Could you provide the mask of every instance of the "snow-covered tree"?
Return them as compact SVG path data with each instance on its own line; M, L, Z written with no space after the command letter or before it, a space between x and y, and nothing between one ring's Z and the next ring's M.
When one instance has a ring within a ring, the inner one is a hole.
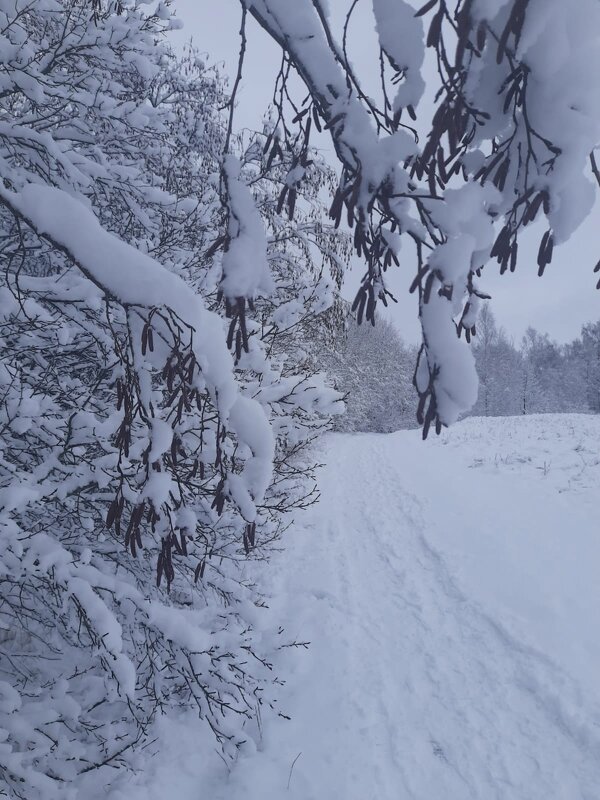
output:
M485 416L493 414L494 406L493 397L496 379L496 374L494 354L494 349L498 341L498 331L493 313L486 302L482 308L477 321L477 340L474 348L479 382L478 400L473 409L473 413Z
M569 350L552 341L547 334L542 334L530 327L526 332L521 345L522 367L522 396L521 409L522 413L562 412L587 410L587 404L577 374L581 365L569 359Z
M581 339L577 338L561 347L562 361L562 371L563 379L561 384L563 395L563 410L584 413L590 411L586 388L586 368Z
M275 166L262 156L267 133L244 149L230 138L217 110L227 102L222 83L190 50L179 64L164 40L173 21L166 4L43 0L0 5L3 69L0 78L0 350L0 598L0 775L11 796L30 800L86 796L85 780L104 770L113 781L116 767L140 764L139 747L151 740L154 715L174 706L197 707L228 756L234 753L273 680L270 657L283 640L277 631L256 633L262 601L248 574L237 567L249 554L262 557L288 509L311 501L302 450L338 403L337 395L297 355L301 347L289 332L295 327L319 324L315 317L332 299L334 282L328 273L342 239L321 223L317 195L328 172L318 163L305 164L294 224L276 202L292 168L283 155Z
M413 242L418 265L415 281L424 338L415 379L424 431L450 423L476 400L473 358L457 334L472 335L480 300L479 273L496 256L503 270L515 268L518 232L544 212L550 227L540 243L540 272L550 262L553 246L573 232L591 206L593 192L583 170L598 139L598 3L581 0L575 10L556 0L471 0L450 9L444 0L430 0L417 16L404 0L373 0L383 70L380 108L364 93L320 0L243 0L244 24L250 12L285 50L271 117L263 132L244 140L218 110L236 105L237 79L228 98L216 73L208 73L192 49L179 64L164 40L174 22L167 1L127 0L18 0L0 3L0 209L2 282L0 286L0 583L0 769L11 796L28 800L84 797L86 778L140 764L140 747L151 739L154 716L174 706L195 706L229 756L247 736L258 707L269 702L272 651L282 643L278 632L259 632L262 600L241 562L264 555L286 512L312 501L305 459L306 446L340 402L315 370L308 339L335 331L340 309L319 316L333 301L348 244L335 230L344 216L353 231L352 246L368 267L354 306L358 316L374 322L377 301L388 301L384 270L399 259L402 236ZM405 116L413 117L424 86L420 72L426 45L436 52L441 78L437 109L422 150ZM318 199L332 178L311 147L313 130L328 129L343 169L326 225ZM294 67L310 90L306 103L295 105L286 80Z
M521 377L521 357L508 339L504 330L497 327L496 320L488 303L483 303L476 325L477 334L473 348L479 380L478 399L472 410L472 415L491 416L519 414L519 393Z
M345 398L346 412L336 420L336 426L339 430L386 433L415 425L414 395L412 381L416 352L405 346L393 324L384 319L378 318L375 325L357 325L354 317L350 314L345 330L340 332L333 348L319 354L329 374L334 378L336 388L343 393Z
M477 338L473 349L480 381L478 400L472 410L473 415L491 416L539 413L598 413L597 397L598 353L598 324L588 323L582 327L581 337L562 345L552 341L548 335L529 327L523 337L518 351L508 339L503 329L498 327L489 305L484 304L477 320Z
M373 0L373 14L380 46L381 94L379 101L365 92L348 51L347 23L339 41L326 3L319 0L297 0L291 9L287 0L242 0L244 18L248 11L283 49L283 67L278 80L283 82L293 67L310 92L303 108L294 107L292 114L306 137L309 122L328 129L343 172L330 212L338 225L344 215L354 232L354 247L369 268L356 302L370 320L378 300L386 301L385 270L398 259L398 238L404 236L415 244L417 269L413 287L418 296L423 342L416 383L420 397L419 414L426 435L430 425L450 424L475 403L477 391L473 357L459 337L463 330L470 339L483 293L479 281L483 268L494 258L503 272L517 268L519 236L526 225L545 217L547 228L540 241L538 264L540 275L552 259L553 247L571 237L593 206L595 190L589 167L591 154L600 141L600 95L596 75L600 66L600 7L595 0L567 3L562 0L429 0L417 11L407 0ZM430 87L437 103L422 147L412 127L425 87L422 71L426 47L434 52L439 74ZM357 3L348 3L348 22Z
M585 387L587 403L591 411L595 413L600 413L600 322L590 323L583 326L581 334L581 342L582 348L581 353L585 379Z

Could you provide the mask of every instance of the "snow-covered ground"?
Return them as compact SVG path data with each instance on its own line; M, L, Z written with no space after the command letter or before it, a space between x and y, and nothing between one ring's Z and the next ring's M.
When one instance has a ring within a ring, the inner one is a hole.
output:
M321 501L291 530L286 548L268 569L273 593L270 613L285 624L289 636L312 642L308 650L283 651L280 669L287 678L280 703L291 719L268 718L229 776L197 722L165 723L159 753L149 760L143 777L113 797L141 800L401 800L599 800L600 787L600 419L587 415L466 420L424 444L415 430L388 435L332 435L324 442Z

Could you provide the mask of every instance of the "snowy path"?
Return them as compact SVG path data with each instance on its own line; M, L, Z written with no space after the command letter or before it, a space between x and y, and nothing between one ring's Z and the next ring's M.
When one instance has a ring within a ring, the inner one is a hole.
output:
M309 651L285 651L282 672L289 679L281 697L282 709L293 719L266 719L259 749L249 746L229 776L206 761L190 758L187 744L179 761L164 765L168 780L140 797L180 800L488 800L600 800L600 647L598 634L600 536L597 530L600 428L590 437L591 418L545 420L508 423L468 422L440 440L423 445L414 431L387 436L330 436L326 441L320 480L322 499L289 535L287 545L268 570L274 577L272 612L292 638L312 640Z
M267 735L263 752L240 763L226 794L231 798L296 798L300 800L439 800L509 800L598 800L600 796L600 727L591 720L573 682L546 658L513 639L457 590L440 557L426 543L421 503L402 489L403 477L391 437L336 437L322 481L322 500L302 541L296 542L282 578L295 611L298 633L315 632L305 673L292 682L291 722L279 724ZM290 777L291 762L299 755Z

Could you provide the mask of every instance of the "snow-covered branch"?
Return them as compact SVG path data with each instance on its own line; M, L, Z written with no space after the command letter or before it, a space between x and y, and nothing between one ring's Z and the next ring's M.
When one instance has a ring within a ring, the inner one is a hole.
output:
M368 274L355 303L360 316L372 320L377 299L387 300L383 272L398 258L389 245L389 233L407 234L415 241L418 264L413 289L418 291L424 343L416 379L424 428L452 423L476 398L476 378L471 355L455 334L475 335L473 321L479 299L485 296L476 281L489 258L497 258L503 271L516 266L518 233L544 210L550 227L541 241L538 259L540 275L551 260L554 243L567 239L589 212L595 193L585 173L587 158L600 139L599 96L595 78L600 50L595 32L600 11L594 0L586 0L575 9L564 4L514 0L499 4L456 2L453 11L446 0L427 2L418 13L404 0L374 0L373 12L381 50L383 100L380 106L364 94L345 48L335 43L327 13L319 0L299 0L292 8L282 0L241 0L257 21L277 42L306 85L312 98L315 123L328 128L344 173L330 213L339 225L345 208L349 224L355 228L354 250L367 261ZM422 64L425 45L435 51L440 79L437 108L422 150L400 120L405 110L413 117L423 90ZM385 66L391 69L397 97L390 101ZM429 23L424 37L422 19Z

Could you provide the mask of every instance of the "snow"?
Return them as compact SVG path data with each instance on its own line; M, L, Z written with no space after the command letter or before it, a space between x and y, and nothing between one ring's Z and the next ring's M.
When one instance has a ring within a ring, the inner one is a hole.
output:
M260 503L271 481L275 448L275 444L272 430L262 407L257 401L244 397L240 397L232 409L230 416L230 422L240 437L248 446L252 453L252 458L247 461L243 473L242 485L236 488L247 491L254 501ZM236 477L236 484L240 483L239 476L229 475L229 483ZM245 516L248 521L255 520L252 510L249 516Z
M149 309L168 306L194 333L192 341L196 358L219 410L229 427L250 450L251 454L241 474L234 478L235 488L231 495L243 504L242 514L251 522L256 514L254 500L261 500L270 482L274 449L273 436L264 408L255 400L241 395L233 374L233 363L225 341L223 320L218 314L207 309L201 297L178 276L170 272L155 260L102 228L94 214L82 201L57 188L29 183L19 193L0 188L0 198L24 216L38 233L48 236L71 255L83 273L109 296L117 298L121 303ZM248 190L239 183L233 193L247 220L257 210L247 208L247 202L253 202ZM146 493L156 490L158 497L166 498L170 486L167 478L154 474ZM153 428L153 450L164 452L167 432L158 422Z
M229 210L228 245L222 261L223 275L221 287L226 297L233 299L240 297L254 299L259 292L271 293L273 289L273 281L269 271L265 227L250 190L242 180L239 160L231 155L224 157L223 168Z
M455 324L473 292L472 275L489 261L495 222L504 221L513 238L522 220L522 202L543 191L547 199L545 211L555 245L568 239L592 210L596 188L589 176L588 157L600 141L600 85L595 77L600 67L600 7L597 0L566 3L561 0L533 0L511 4L481 0L457 5L455 21L444 4L423 4L434 15L429 22L429 47L438 37L430 32L443 28L436 56L442 75L437 115L432 122L432 152L425 157L454 163L447 181L440 170L444 186L464 155L471 168L483 159L492 171L499 191L491 188L491 178L476 174L440 197L430 174L435 199L422 201L430 216L417 222L410 213L415 185L401 164L419 148L405 130L385 136L351 74L346 75L345 47L337 43L323 18L318 1L246 0L245 7L288 54L331 133L336 154L352 179L341 191L353 192L349 211L358 219L369 217L374 207L382 206L384 222L434 244L428 265L452 295L452 304L437 302L434 310L420 303L420 314L430 376L428 386L443 423L450 423L473 405L472 371L466 350L454 344ZM392 108L397 111L418 101L423 91L423 17L415 18L415 6L402 0L371 0L379 44L400 83ZM453 65L452 51L462 8L474 24L469 47L458 46L460 64ZM463 94L471 115L462 135L462 123L449 122L461 105L454 96ZM489 32L482 45L475 43L477 29ZM468 376L463 392L455 374ZM525 19L522 30L516 22ZM463 181L450 180L453 187ZM455 147L456 137L464 143Z
M159 459L170 447L172 443L173 431L172 426L164 420L160 419L153 419L151 424L152 434L152 444L148 459L150 463Z
M527 67L527 123L536 134L560 148L560 154L550 170L544 158L537 168L537 185L550 193L551 207L547 215L557 243L566 241L589 214L593 207L595 188L585 173L588 156L600 141L600 86L595 76L600 68L600 42L597 32L600 21L600 6L595 0L578 0L576 4L555 0L529 0L516 56ZM492 89L494 66L497 48L494 43L484 54L487 76L492 82L476 79L477 85L472 100L478 108L491 110L489 129L495 137L502 130L497 97ZM486 20L491 30L502 31L506 22L505 2L475 0L470 11L475 19ZM498 73L499 85L505 77ZM513 67L506 65L506 76Z
M367 111L354 94L349 93L345 75L336 56L330 49L316 11L316 4L303 0L291 4L283 0L253 0L246 4L278 41L284 42L294 61L318 102L330 125L335 148L342 160L359 168L362 176L358 205L366 210L376 191L386 179L400 192L404 191L405 174L398 164L417 151L414 139L404 131L378 138Z
M589 697L600 696L597 676L600 663L600 642L594 632L594 620L600 618L600 592L597 587L597 566L600 547L595 510L600 482L600 426L597 418L584 415L543 415L521 418L471 419L460 424L452 434L445 433L432 449L439 465L435 474L415 469L406 483L414 492L427 476L434 491L444 491L437 477L455 467L467 474L476 491L470 491L467 515L454 508L448 517L441 505L431 513L428 529L432 545L443 552L450 569L467 595L478 599L490 614L501 619L505 628L513 636L529 644L573 675ZM499 491L510 503L499 503L493 496Z
M424 334L427 342L427 355L430 371L439 370L436 380L437 411L443 424L448 425L453 424L459 417L465 407L470 408L475 404L477 397L478 381L473 354L465 341L458 338L452 316L452 302L434 290L428 303L422 303L421 316Z
M400 231L415 230L415 221L409 213L410 206L403 196L411 191L408 173L400 164L419 151L415 140L405 129L381 137L376 131L369 113L357 94L349 88L337 44L332 48L319 19L317 3L301 0L291 4L278 0L253 0L246 5L260 23L288 52L330 129L337 155L351 172L357 171L357 211L368 218L374 201L384 184L389 188L389 195L396 198L389 207ZM426 314L424 303L419 308L434 392L441 421L448 424L473 405L476 396L472 381L477 379L467 350L455 343L456 329L454 321L467 290L467 278L473 255L467 248L469 241L474 249L482 239L491 245L493 228L491 219L481 211L471 220L469 213L476 196L484 202L488 197L478 188L452 195L453 211L447 213L449 225L442 228L444 236L450 238L475 228L472 241L463 238L459 248L464 262L445 266L448 277L453 280L454 303L431 302ZM422 91L422 78L420 72L424 49L421 21L414 18L414 11L403 1L375 0L373 7L381 47L399 70L406 69L395 103L395 109L418 100ZM464 391L460 379L451 378L454 374L465 377ZM438 343L434 349L430 345L434 340Z
M423 94L425 85L421 72L425 52L422 19L415 17L415 8L403 0L373 0L373 10L376 21L376 29L381 47L395 67L405 75L400 84L394 102L394 110L417 105Z
M116 677L120 689L124 691L128 698L133 699L135 693L136 679L135 667L131 661L123 652L122 628L114 615L100 597L85 580L75 577L71 577L68 585L69 593L74 596L82 608L90 626L106 651L111 658L110 667Z
M184 320L196 328L202 347L197 353L204 372L219 393L220 406L226 414L235 399L235 388L231 371L231 358L225 345L222 320L204 307L203 301L177 276L165 269L152 258L134 248L102 228L95 216L81 201L54 187L27 184L19 194L0 188L0 196L32 222L34 229L49 236L68 250L92 280L123 303L151 307L168 306Z
M320 503L294 524L286 548L272 566L270 614L284 625L286 636L311 643L309 650L283 649L279 666L287 681L280 698L281 711L292 720L263 715L262 735L253 730L230 775L212 752L200 724L192 718L162 721L157 757L146 761L144 775L129 779L109 796L113 800L197 799L199 792L215 800L259 800L284 797L294 800L395 800L399 798L465 800L593 800L600 784L600 694L597 677L600 655L596 624L600 611L597 499L600 486L600 419L591 416L551 415L534 417L466 420L423 444L417 430L387 435L330 435L324 445Z

